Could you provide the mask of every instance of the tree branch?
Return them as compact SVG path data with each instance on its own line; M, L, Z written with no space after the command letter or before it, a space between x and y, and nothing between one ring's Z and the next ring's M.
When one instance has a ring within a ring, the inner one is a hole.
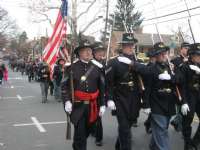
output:
M98 18L96 18L90 22L89 21L88 25L80 32L83 33L93 24L100 19L102 19L100 17Z
M87 7L87 9L78 15L77 19L78 19L89 11L92 6L94 5L97 0L93 0L91 4Z

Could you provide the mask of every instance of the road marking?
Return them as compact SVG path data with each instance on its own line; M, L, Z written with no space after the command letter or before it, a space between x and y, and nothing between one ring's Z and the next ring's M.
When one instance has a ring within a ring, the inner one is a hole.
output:
M17 97L1 97L1 99L17 99Z
M23 80L25 78L22 78L18 77L14 78L10 77L12 78L8 78L8 80Z
M44 128L37 119L36 117L31 117L31 119L35 125L41 133L45 133L46 131Z
M39 122L36 117L31 117L31 120L34 122L32 123L19 124L15 124L12 126L17 127L21 127L32 126L36 126L38 128L39 132L43 133L47 132L43 126L41 125L52 125L61 124L65 124L68 122L66 121L62 121L48 122Z
M64 121L58 121L56 122L42 122L39 124L44 125L51 125L60 124L64 124L68 122ZM17 127L31 126L36 125L33 123L29 123L25 124L15 124L12 126Z
M5 146L5 143L0 143L0 146Z
M5 89L9 89L12 88L10 89L19 88L24 88L24 86L15 86L11 85L13 86L5 86L1 88Z
M1 97L0 95L0 99L9 99L7 100L12 99L19 99L19 97ZM25 96L23 97L19 96L23 99L34 98L36 96Z
M18 101L22 101L22 97L19 95L17 95L17 98L20 100Z

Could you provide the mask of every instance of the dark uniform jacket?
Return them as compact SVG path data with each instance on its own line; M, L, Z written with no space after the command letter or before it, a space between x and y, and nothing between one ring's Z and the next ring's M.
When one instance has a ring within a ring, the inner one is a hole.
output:
M164 73L164 71L168 71L169 75L170 73L170 69L168 65L164 63L160 63L156 62L155 64L148 67L149 66L143 66L140 64L136 64L135 67L136 70L144 74L149 76L149 84L150 82L148 89L151 89L149 99L150 106L152 113L167 116L171 116L175 114L175 104L177 101L175 86L176 80L175 82L175 78L172 74L171 77L172 79L168 81L166 80L160 80L158 75Z
M85 63L80 60L73 64L72 69L71 66L70 66L65 69L65 75L63 79L61 89L62 87L62 98L64 105L66 101L71 101L72 97L71 98L70 79L70 72L71 68L73 72L73 77L74 91L79 91L87 93L94 93L99 90L99 97L100 102L99 102L101 106L105 105L104 99L105 85L105 80L101 69L97 66L91 62L87 63ZM76 124L84 113L87 106L82 102L75 102L77 101L75 98L75 101L71 103L73 103L73 107L72 111L71 116L72 123ZM86 80L85 81L81 80L87 73L88 75L88 76ZM90 73L88 74L88 69Z
M48 66L43 66L43 65L39 67L38 76L39 79L37 79L41 82L49 82L50 80L50 72Z
M60 65L56 64L54 67L53 75L53 79L56 81L56 85L59 86L60 86L62 80L63 74L62 67Z
M180 85L181 94L183 99L183 104L187 103L188 104L190 108L190 112L194 113L196 104L199 103L200 103L200 75L199 75L194 71L190 69L189 65L197 65L189 61L188 61L181 66L179 71L176 76L177 76L178 79L177 79Z
M130 119L130 122L134 120L138 117L141 104L141 93L139 83L138 74L133 68L128 65L123 63L118 60L119 56L115 58L110 60L106 69L106 79L108 96L108 100L112 100L115 102L116 108L116 115L119 116L126 116L129 121ZM120 56L123 56L135 61L134 56L129 56L121 54Z
M180 55L181 56L179 56L175 58L171 61L174 65L175 67L175 69L181 66L184 62L184 57Z
M145 89L142 95L143 104L142 105L143 108L149 108L150 106L149 101L151 94L151 81L149 79L149 75L144 76L143 74L143 80L145 88ZM146 65L149 67L153 66L155 64L152 62L150 62Z

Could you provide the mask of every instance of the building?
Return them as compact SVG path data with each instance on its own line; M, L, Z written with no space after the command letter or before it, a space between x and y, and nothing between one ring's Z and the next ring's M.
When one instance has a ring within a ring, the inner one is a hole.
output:
M146 33L139 32L135 33L135 38L137 38L138 40L136 51L138 53L146 53L154 44L155 43L160 41L159 35L157 34L152 34ZM181 44L183 42L179 36L172 35L166 34L161 34L163 41L166 45L170 47L171 51L171 55L176 55L177 53L176 48L180 46L180 42ZM121 31L114 31L112 34L111 45L111 49L110 56L112 57L118 54L117 50L120 49L118 42L121 41L123 32Z

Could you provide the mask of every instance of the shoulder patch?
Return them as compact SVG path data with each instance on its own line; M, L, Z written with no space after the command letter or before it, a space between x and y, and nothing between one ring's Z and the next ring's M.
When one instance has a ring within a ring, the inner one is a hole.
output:
M97 61L95 60L91 60L91 62L95 65L100 68L103 68L103 65Z

